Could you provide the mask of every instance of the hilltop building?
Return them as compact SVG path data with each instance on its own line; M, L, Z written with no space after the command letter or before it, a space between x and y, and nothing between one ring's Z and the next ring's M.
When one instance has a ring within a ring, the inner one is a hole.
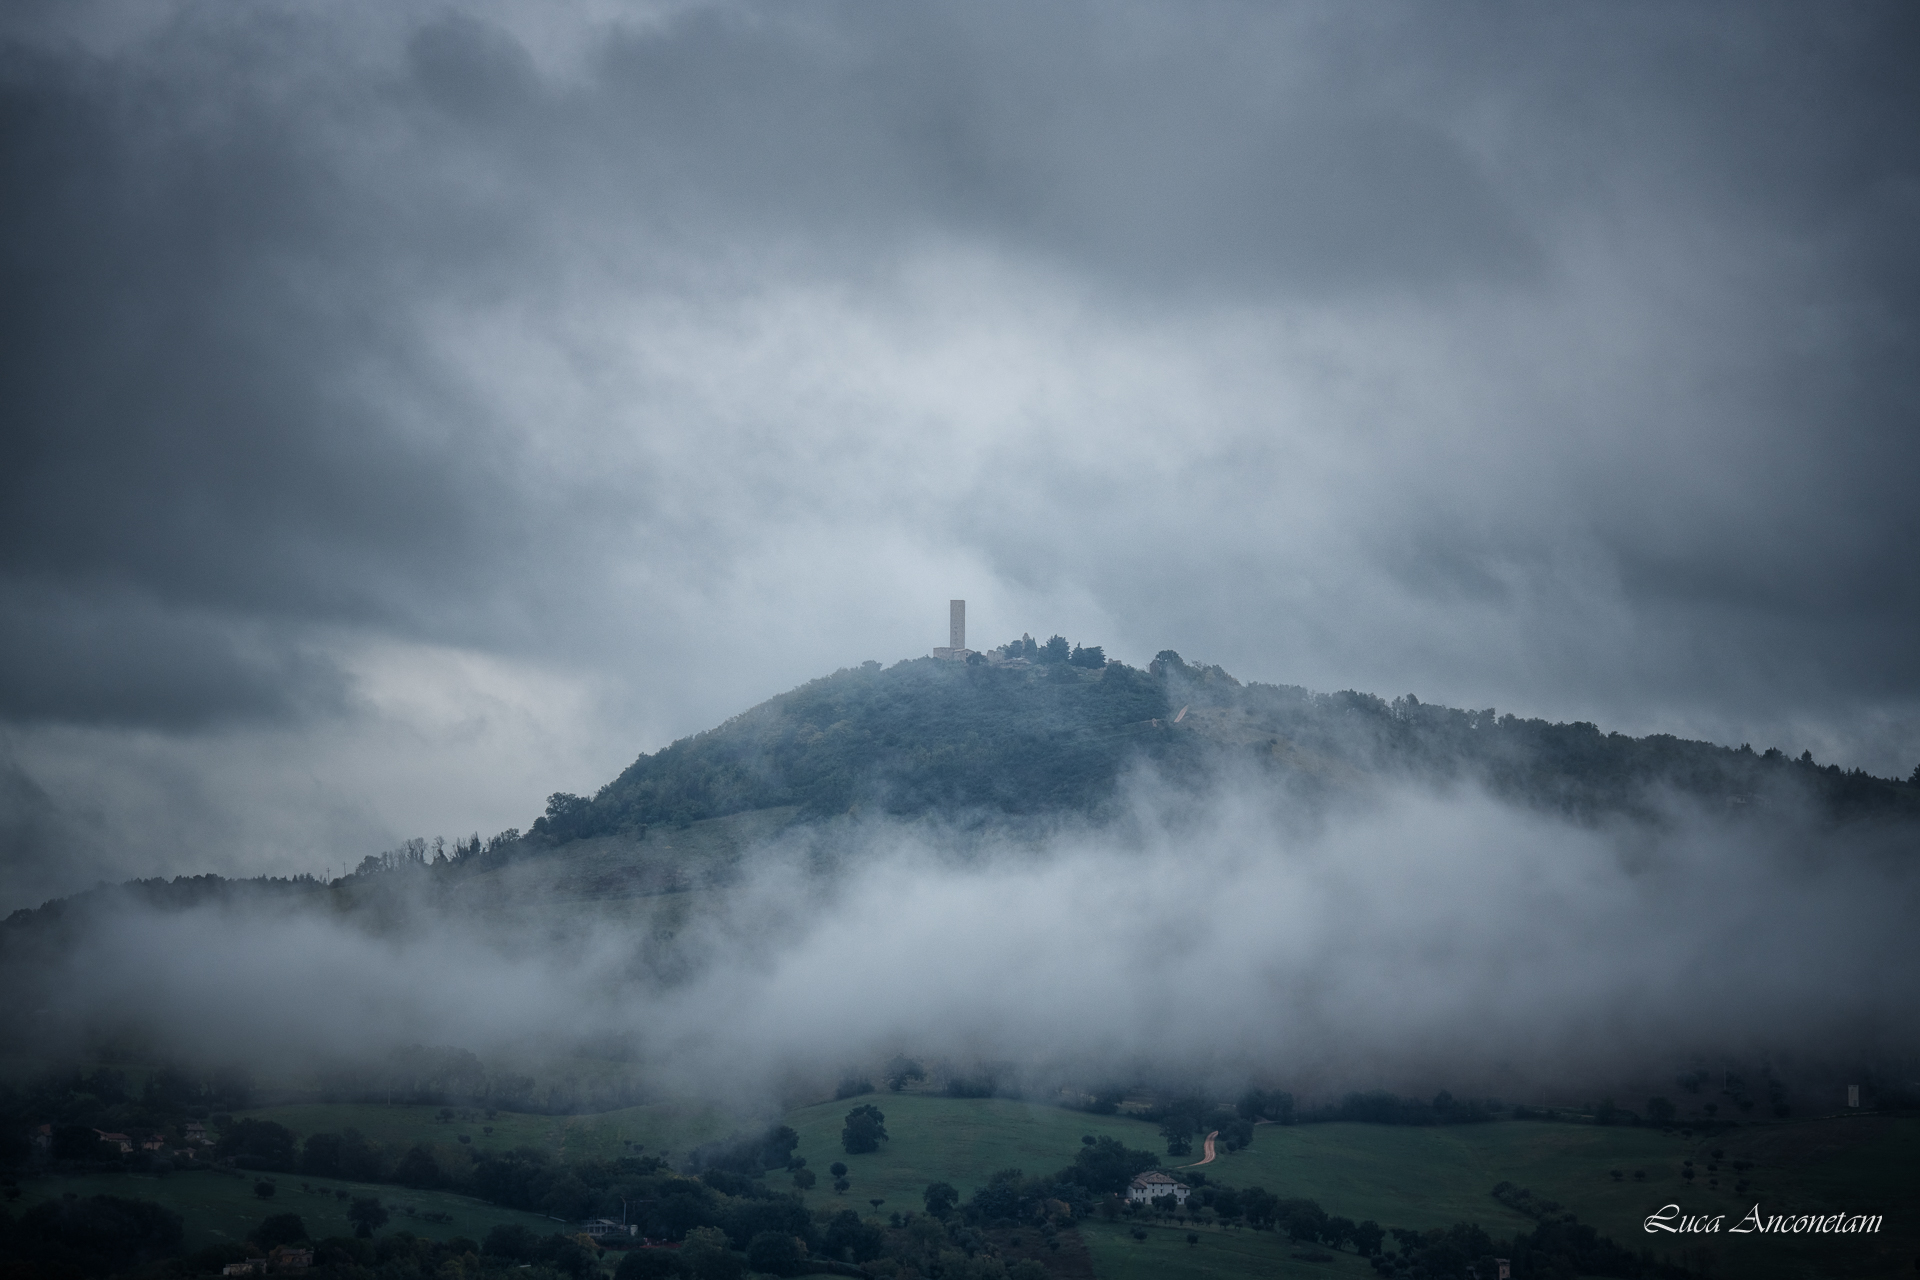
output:
M950 646L933 648L932 657L945 660L964 661L973 653L966 646L966 602L962 599L950 600Z
M1010 656L1021 652L1032 653L1036 647L1030 635L1022 635L1023 644L1018 643L984 651L975 651L966 647L966 600L950 600L949 645L934 648L931 655L936 659L977 664L983 663L996 667L1024 668L1033 665L1025 656Z

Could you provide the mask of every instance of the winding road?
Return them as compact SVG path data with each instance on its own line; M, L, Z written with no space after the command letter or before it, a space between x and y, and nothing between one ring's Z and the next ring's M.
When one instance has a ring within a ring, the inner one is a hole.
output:
M1216 1157L1215 1141L1219 1134L1218 1129L1206 1135L1204 1142L1204 1153L1202 1159L1186 1166L1179 1166L1183 1168L1197 1167L1214 1161Z

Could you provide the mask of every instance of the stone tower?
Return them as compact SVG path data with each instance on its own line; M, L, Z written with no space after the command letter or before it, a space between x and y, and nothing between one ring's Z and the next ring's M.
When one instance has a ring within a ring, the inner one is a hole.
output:
M950 600L950 642L948 646L937 647L931 652L935 658L947 660L966 661L971 654L965 645L965 600Z

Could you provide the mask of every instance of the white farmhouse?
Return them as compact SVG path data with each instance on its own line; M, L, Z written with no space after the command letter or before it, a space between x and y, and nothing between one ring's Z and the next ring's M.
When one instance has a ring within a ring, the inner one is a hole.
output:
M1176 1181L1166 1174L1158 1171L1151 1171L1134 1177L1128 1185L1127 1194L1129 1201L1147 1202L1171 1195L1179 1205L1183 1205L1191 1191L1187 1186Z

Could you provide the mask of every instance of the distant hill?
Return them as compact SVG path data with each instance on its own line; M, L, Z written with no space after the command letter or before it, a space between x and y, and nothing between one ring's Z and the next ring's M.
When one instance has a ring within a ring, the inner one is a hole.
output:
M933 813L1029 815L1072 810L1097 815L1130 765L1147 762L1176 779L1202 779L1228 758L1248 763L1299 786L1345 790L1392 777L1473 778L1506 799L1589 818L1608 811L1646 812L1664 790L1736 807L1790 796L1810 801L1836 819L1920 816L1920 786L1801 759L1661 735L1635 739L1585 723L1552 723L1353 692L1318 694L1298 687L1241 683L1216 666L1192 665L1164 650L1145 671L1115 662L1075 665L1062 646L1033 665L919 659L845 669L778 696L712 729L641 757L592 797L555 794L527 839L539 845L626 834L778 806L796 806L804 818L863 811L909 816Z
M1734 815L1800 808L1838 824L1920 821L1920 785L1783 754L1654 735L1636 739L1582 722L1557 723L1364 694L1250 683L1165 650L1144 670L1105 660L1092 648L1071 662L1064 642L1030 663L918 659L844 669L777 696L715 727L641 757L591 798L555 793L531 830L454 842L419 840L364 860L358 873L326 885L309 879L232 881L199 875L100 888L11 914L0 934L0 960L30 932L50 944L64 926L125 900L173 910L205 902L312 899L343 911L383 911L389 885L419 879L450 905L500 917L555 904L687 903L731 883L743 855L773 836L853 814L995 823L1106 817L1129 770L1142 766L1195 795L1224 774L1265 779L1303 798L1362 798L1371 787L1398 782L1470 781L1513 803L1593 822L1611 815L1654 818L1669 795L1681 796Z

